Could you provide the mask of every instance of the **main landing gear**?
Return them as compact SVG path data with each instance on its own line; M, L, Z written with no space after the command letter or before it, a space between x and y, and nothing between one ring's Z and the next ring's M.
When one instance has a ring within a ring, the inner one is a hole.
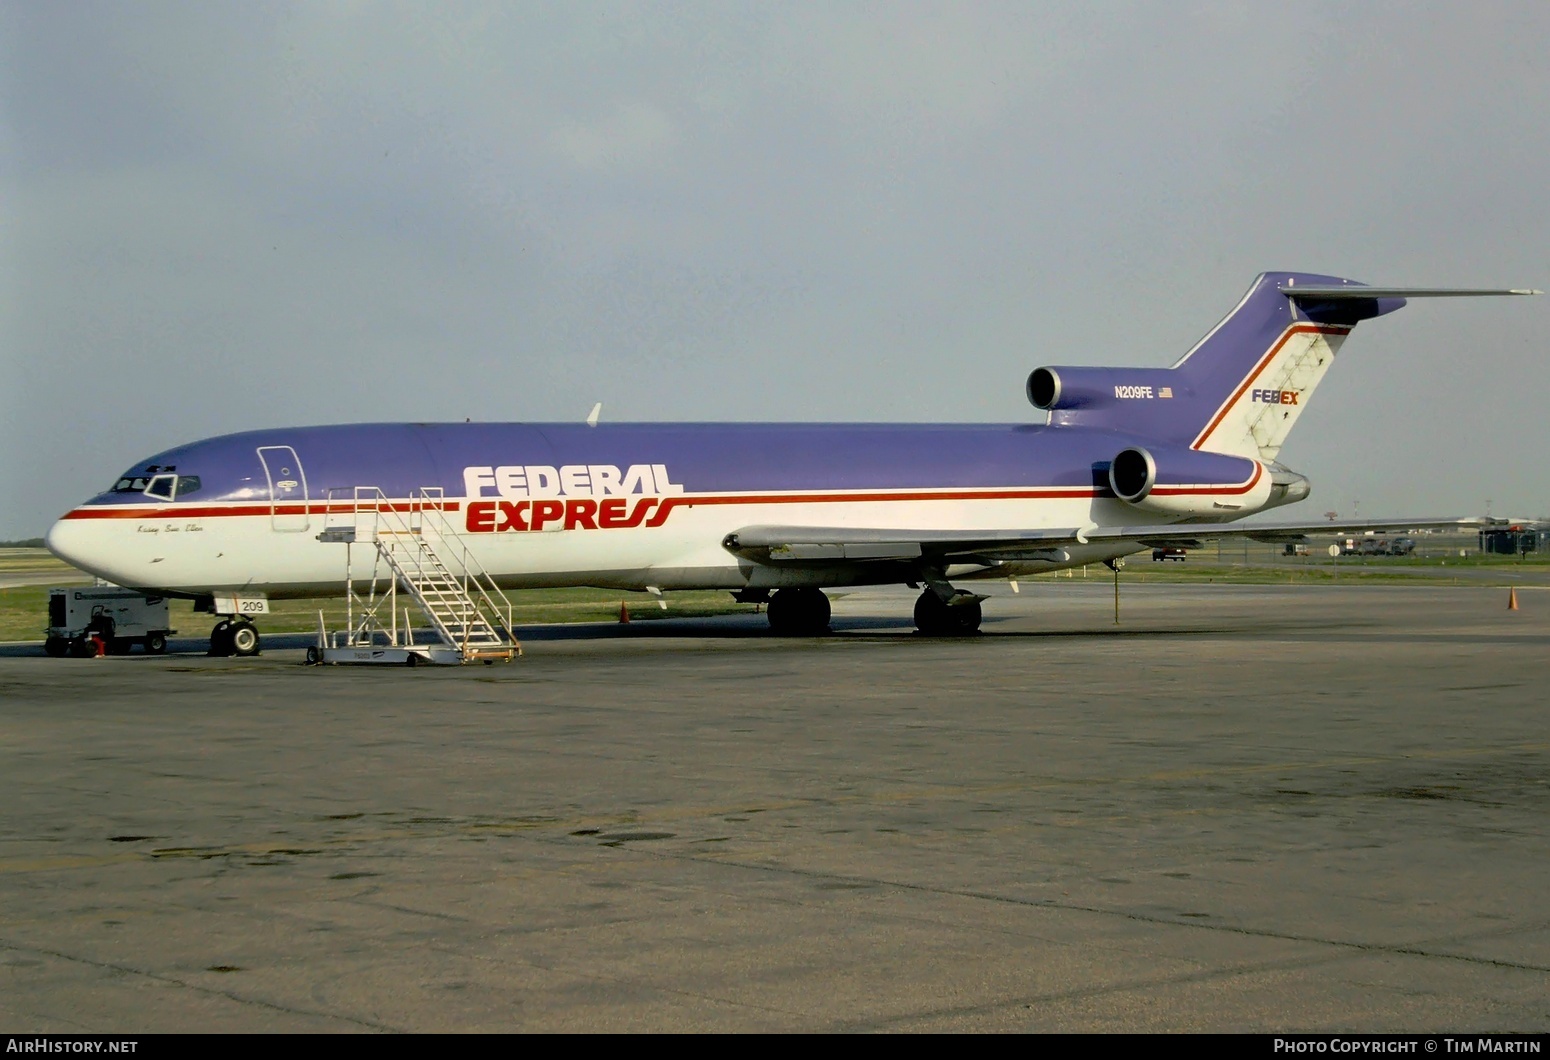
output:
M818 635L827 631L831 614L830 602L822 591L814 588L789 588L776 591L771 597L767 606L767 617L772 631L777 635L790 636Z
M940 588L928 587L917 600L914 609L914 622L920 633L930 636L963 636L978 632L982 621L981 596L953 588L944 581L932 579ZM788 588L776 591L769 598L766 611L772 633L783 636L812 636L827 632L831 615L830 602L822 591L812 588Z
M209 655L224 657L235 655L241 657L259 655L261 648L261 640L259 632L252 622L244 618L222 618L214 627L211 633Z
M914 621L919 633L929 636L961 636L977 633L982 622L981 595L954 588L946 579L944 570L928 568L921 572L926 587L914 606ZM912 588L918 583L910 582Z
M960 636L974 633L979 630L982 619L981 598L975 594L960 590L954 591L950 600L944 600L933 588L927 588L917 600L914 609L914 621L919 633L930 636Z

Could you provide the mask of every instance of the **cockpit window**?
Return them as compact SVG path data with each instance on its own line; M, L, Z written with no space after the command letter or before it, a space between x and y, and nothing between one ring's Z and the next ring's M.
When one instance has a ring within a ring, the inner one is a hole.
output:
M176 494L178 475L155 475L144 488L145 495L160 500L172 501Z
M111 488L111 493L142 493L157 499L168 501L194 493L201 489L202 484L199 476L170 474L176 467L151 465L146 467L144 473L138 474L131 473L119 478Z

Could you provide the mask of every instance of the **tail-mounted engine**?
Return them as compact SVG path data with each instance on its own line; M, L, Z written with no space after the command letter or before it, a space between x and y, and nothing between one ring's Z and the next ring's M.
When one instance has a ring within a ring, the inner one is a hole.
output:
M1306 496L1306 481L1279 468L1271 469L1257 460L1175 447L1134 446L1122 450L1112 459L1108 474L1109 484L1116 497L1139 510L1167 515L1203 518L1234 518L1291 499L1284 494L1280 501L1272 501L1278 474L1302 481Z
M1186 440L1191 429L1180 417L1191 400L1191 393L1174 369L1155 369L1045 366L1035 369L1028 378L1025 391L1031 404L1048 413L1051 426L1093 426L1111 430L1117 427L1146 436L1174 440Z
M1176 373L1169 369L1151 369L1047 366L1035 369L1027 379L1026 396L1036 408L1053 413L1108 409L1130 406L1133 402L1172 398L1177 382Z

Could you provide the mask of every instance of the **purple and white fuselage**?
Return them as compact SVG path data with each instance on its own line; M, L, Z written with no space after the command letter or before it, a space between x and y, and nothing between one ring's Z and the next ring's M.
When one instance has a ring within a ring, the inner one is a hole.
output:
M1230 532L1222 524L1307 496L1308 483L1279 464L1280 447L1350 330L1360 321L1399 309L1407 296L1467 292L1369 288L1336 277L1267 272L1218 326L1171 368L1041 367L1028 380L1029 398L1048 415L1048 424L362 424L249 431L180 446L136 463L108 490L63 516L48 533L48 547L62 559L118 585L197 598L234 592L277 598L338 592L345 581L341 551L317 534L352 505L357 487L376 487L394 504L432 492L470 551L503 588L582 585L642 589L815 590L830 586L913 582L956 602L948 579L1010 576L1114 559L1166 540L1199 540Z
M506 588L586 584L622 588L768 588L873 582L864 564L850 570L758 564L723 547L728 534L755 525L950 531L1049 529L1136 521L1093 469L1138 440L1114 433L1020 425L995 426L690 424L676 425L370 424L245 432L158 453L123 476L149 485L158 473L199 484L167 501L149 501L140 489L104 494L67 515L49 535L50 548L115 583L195 595L225 589L308 596L340 587L343 554L315 539L329 513L349 510L355 485L370 485L406 502L427 484L444 490L446 507L487 570ZM1222 471L1209 488L1246 513L1263 507L1271 483L1250 460L1213 455L1206 462ZM1094 546L1084 563L1135 549L1121 545Z

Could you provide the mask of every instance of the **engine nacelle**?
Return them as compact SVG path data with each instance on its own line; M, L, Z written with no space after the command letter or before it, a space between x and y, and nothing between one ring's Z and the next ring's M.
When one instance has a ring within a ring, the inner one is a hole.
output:
M1184 448L1131 446L1118 453L1110 463L1108 482L1116 497L1139 510L1173 516L1230 519L1267 507L1272 500L1273 473L1260 460Z
M1113 408L1139 401L1170 398L1181 383L1172 369L1150 369L1046 366L1035 369L1027 379L1026 392L1031 404L1044 411L1057 412Z

